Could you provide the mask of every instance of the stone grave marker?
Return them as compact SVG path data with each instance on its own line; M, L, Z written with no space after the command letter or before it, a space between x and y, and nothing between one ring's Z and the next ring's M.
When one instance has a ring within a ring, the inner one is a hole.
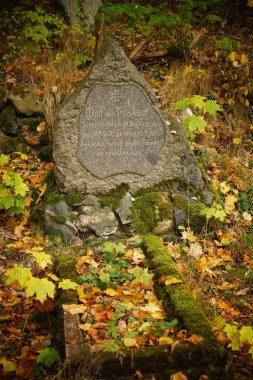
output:
M155 97L152 90L133 64L129 61L121 47L113 40L108 39L104 42L87 75L76 92L66 102L60 111L57 124L54 133L54 157L58 182L64 191L76 188L84 193L96 194L107 193L123 183L128 183L130 193L168 180L175 189L179 183L191 184L200 189L203 185L201 174L195 162L193 155L188 146L182 126L177 121L170 119L165 122L155 104Z

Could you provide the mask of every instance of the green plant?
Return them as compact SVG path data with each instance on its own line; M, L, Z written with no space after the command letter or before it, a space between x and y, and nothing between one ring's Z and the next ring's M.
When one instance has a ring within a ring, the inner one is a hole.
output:
M207 99L204 96L194 95L190 98L179 100L176 104L176 108L179 110L185 110L189 108L194 110L193 111L196 113L202 112L204 115L208 113L215 116L216 112L221 110L221 108L216 101ZM205 118L201 115L194 114L187 116L184 120L184 125L187 130L187 136L190 140L194 140L197 134L203 134L207 125Z
M178 24L180 20L177 14L173 13L166 13L162 14L162 7L158 6L154 7L150 5L142 6L136 3L128 3L124 4L117 4L109 6L104 6L102 9L106 21L117 18L121 16L127 16L132 26L138 26L145 36L151 33L155 27L164 27L170 29Z
M207 220L211 219L212 218L217 219L222 222L224 222L226 218L226 213L222 206L222 205L214 203L212 206L213 207L205 207L200 211L200 215L201 215L205 216Z
M40 353L36 359L37 364L39 364L40 363L45 365L46 367L51 368L53 365L54 364L59 361L60 358L59 355L58 351L51 347L46 347L39 351Z
M1 182L0 189L0 208L5 210L12 216L16 214L20 214L24 212L25 208L25 195L29 189L20 174L14 171L7 168L9 161L9 156L1 154L0 157L0 166L1 164L0 173Z

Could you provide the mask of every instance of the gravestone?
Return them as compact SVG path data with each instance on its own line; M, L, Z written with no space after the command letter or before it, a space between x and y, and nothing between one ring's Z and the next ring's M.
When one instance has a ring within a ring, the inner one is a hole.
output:
M57 124L54 133L54 153L55 167L58 183L65 192L75 187L84 193L96 194L107 193L116 188L122 183L127 183L132 193L142 188L150 187L168 181L175 189L177 184L192 185L199 189L203 188L203 183L200 172L195 162L194 157L189 148L182 125L171 118L167 118L166 123L155 104L155 96L152 90L137 69L128 59L119 44L112 40L105 40L87 75L76 92L68 98L59 113Z

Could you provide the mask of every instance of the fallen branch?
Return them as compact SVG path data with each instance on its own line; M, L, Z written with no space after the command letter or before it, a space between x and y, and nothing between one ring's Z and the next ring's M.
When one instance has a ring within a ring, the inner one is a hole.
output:
M148 42L150 41L151 37L147 38L149 39L145 39L139 42L137 45L132 51L129 56L130 61L131 60L134 60L140 53L141 51Z
M141 60L147 58L153 58L164 57L168 55L169 51L167 50L158 50L160 51L148 52L141 54L138 55L133 58L132 61Z

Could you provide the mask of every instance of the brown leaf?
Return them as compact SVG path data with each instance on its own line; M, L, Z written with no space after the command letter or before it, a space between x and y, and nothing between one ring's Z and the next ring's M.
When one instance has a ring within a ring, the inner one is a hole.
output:
M192 335L188 338L184 340L187 341L193 344L197 344L203 341L203 337L200 335L194 334Z
M182 373L184 372L179 371L181 372L178 372L170 376L170 380L188 380L188 378Z

